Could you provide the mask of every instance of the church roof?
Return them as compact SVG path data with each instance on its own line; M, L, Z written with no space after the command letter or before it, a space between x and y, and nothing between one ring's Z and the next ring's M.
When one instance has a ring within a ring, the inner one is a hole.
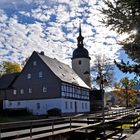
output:
M74 71L70 66L63 63L54 58L54 59L44 55L45 54L37 53L38 55L51 70L55 75L63 81L69 83L77 85L82 87L90 89L89 88L91 87L88 87L85 83Z
M77 48L73 51L73 55L72 59L79 58L89 58L90 60L89 54L86 48L82 47L81 48L79 47Z

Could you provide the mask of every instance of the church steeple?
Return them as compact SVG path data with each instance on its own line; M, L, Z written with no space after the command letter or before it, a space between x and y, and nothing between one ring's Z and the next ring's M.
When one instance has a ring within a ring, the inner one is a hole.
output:
M84 49L84 45L83 43L84 37L82 36L81 23L79 25L79 36L77 38L77 48L73 51L72 62L72 67L73 69L79 76L89 87L91 86L90 75L90 59L88 51L85 47Z
M84 46L83 42L84 38L82 35L81 27L81 23L79 23L79 36L77 38L78 43L77 46L79 47L83 47Z

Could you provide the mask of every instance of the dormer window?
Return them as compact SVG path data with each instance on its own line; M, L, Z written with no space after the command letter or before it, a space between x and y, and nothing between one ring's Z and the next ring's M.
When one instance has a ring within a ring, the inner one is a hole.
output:
M31 74L29 72L27 75L27 79L31 79Z
M41 70L39 73L39 78L42 78L43 76L43 74Z
M36 66L37 64L37 62L35 61L33 61L33 66Z
M60 69L63 69L61 68L63 67L59 66Z

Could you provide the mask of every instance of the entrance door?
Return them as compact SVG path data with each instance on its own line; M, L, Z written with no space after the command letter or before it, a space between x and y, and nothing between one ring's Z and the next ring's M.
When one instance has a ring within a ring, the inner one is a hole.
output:
M0 113L3 109L3 100L0 100Z

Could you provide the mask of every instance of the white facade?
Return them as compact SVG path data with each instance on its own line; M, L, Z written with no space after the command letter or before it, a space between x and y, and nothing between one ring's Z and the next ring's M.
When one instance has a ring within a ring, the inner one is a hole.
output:
M3 103L4 109L12 109L25 108L31 112L35 115L43 115L47 114L47 111L51 109L56 108L60 109L62 113L72 113L89 112L90 110L90 103L89 101L69 99L61 98L57 98L59 99L49 99L33 100L28 100L16 101L12 101L4 100Z
M79 76L79 78L80 76L82 80L90 87L91 86L90 83L91 85L90 76L90 59L88 58L76 58L72 60L72 68ZM89 74L86 74L86 72L89 72Z

